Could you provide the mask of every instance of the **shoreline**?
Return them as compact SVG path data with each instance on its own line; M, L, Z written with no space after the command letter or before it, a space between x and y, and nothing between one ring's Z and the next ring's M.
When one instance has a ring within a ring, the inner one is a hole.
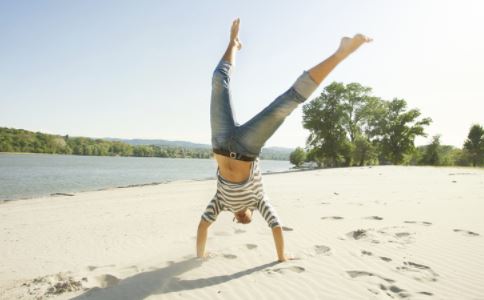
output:
M123 186L112 186L96 189L91 189L72 192L73 191L60 191L44 195L38 195L30 197L26 197L11 199L0 199L0 205L17 201L21 201L42 198L50 198L64 196L72 197L83 193L90 192L118 189L123 189L150 186L154 186L183 181L206 181L215 180L216 176L210 177L196 179L180 179L146 183L122 185ZM456 166L416 166L410 165L406 166L384 165L379 165L373 166L353 166L349 167L317 168L292 168L289 170L273 172L263 172L262 175L267 176L280 174L304 172L322 170L345 169L369 168L382 167L386 167L429 168L445 169L446 168L453 169L476 170L484 170L484 167ZM459 173L458 173L448 175L464 175Z
M58 191L53 193L42 195L38 195L30 197L26 197L11 199L0 199L0 205L16 201L21 201L34 199L41 198L47 198L63 196L67 196L72 197L82 193L100 191L110 190L117 189L123 189L140 187L149 186L154 186L183 181L206 181L215 180L217 176L212 176L214 177L209 177L197 179L183 179L169 180L157 182L144 183L123 185L121 186L111 186L103 188L96 189L92 189L77 191ZM261 173L265 176L270 175L307 171L314 170L316 169L306 169L304 170L296 170L292 171L290 170L275 172L270 171Z

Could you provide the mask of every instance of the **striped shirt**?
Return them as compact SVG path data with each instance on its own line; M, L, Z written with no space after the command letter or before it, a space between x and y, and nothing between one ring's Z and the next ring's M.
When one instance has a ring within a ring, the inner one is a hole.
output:
M219 170L217 170L217 190L212 200L211 200L202 216L203 219L208 222L214 222L221 211L229 211L234 213L246 209L254 210L257 209L271 228L282 226L276 214L274 209L270 204L263 190L261 170L259 168L259 159L257 158L252 165L249 178L245 182L239 183L233 183L226 180L220 175Z

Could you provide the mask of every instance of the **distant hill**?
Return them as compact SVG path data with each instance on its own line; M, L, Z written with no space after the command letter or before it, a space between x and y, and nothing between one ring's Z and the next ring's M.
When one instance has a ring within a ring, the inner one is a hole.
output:
M210 149L212 145L204 144L194 143L186 141L172 141L160 139L126 139L112 138L107 137L102 140L123 142L124 143L135 146L142 145L151 145L171 147L179 147L187 149ZM280 147L264 147L261 152L261 159L268 159L289 160L289 155L294 149L290 148Z
M157 139L132 139L104 138L74 137L76 136L48 134L20 129L0 127L0 152L17 152L80 155L97 156L119 156L152 157L193 158L203 158L207 159L213 156L211 146L207 144L202 144L183 141L172 141ZM269 160L288 160L292 149L279 147L269 147L263 149L259 158Z
M108 138L102 138L103 140L123 142L133 146L140 145L146 145L167 146L172 147L193 148L211 148L211 146L206 144L200 144L184 141L173 141L158 139L126 139L112 138L106 137Z

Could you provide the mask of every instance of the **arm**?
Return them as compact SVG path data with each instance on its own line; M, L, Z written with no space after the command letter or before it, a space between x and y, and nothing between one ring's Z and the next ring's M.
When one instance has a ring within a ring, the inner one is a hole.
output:
M264 198L259 201L258 208L259 211L266 221L268 225L272 228L272 231L276 249L277 255L280 262L288 260L284 252L284 242L281 224L277 215L274 209L267 200L268 199Z
M202 216L200 222L198 226L196 248L197 246L197 257L206 257L205 248L205 244L206 246L208 228L211 224L213 222L217 219L218 214L222 211L222 207L219 201L216 193L212 199L207 206L205 211Z
M206 256L205 249L207 238L208 227L212 224L211 223L206 221L203 219L201 219L199 225L198 224L197 237L197 257L202 258Z
M288 257L285 255L284 250L284 240L281 226L277 226L277 227L272 228L272 231L276 249L277 254L278 258L278 261L281 262L288 260Z

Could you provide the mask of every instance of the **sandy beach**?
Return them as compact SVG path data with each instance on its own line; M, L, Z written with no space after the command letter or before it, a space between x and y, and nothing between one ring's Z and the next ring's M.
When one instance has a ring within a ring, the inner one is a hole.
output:
M286 252L297 259L277 264L271 231L258 213L250 225L235 224L229 212L222 213L209 231L208 250L211 258L204 260L195 258L196 229L202 212L215 191L216 181L178 181L165 184L79 193L72 196L59 196L7 202L0 205L0 299L401 299L484 299L484 169L380 166L374 167L327 169L264 176L265 189L285 226Z

